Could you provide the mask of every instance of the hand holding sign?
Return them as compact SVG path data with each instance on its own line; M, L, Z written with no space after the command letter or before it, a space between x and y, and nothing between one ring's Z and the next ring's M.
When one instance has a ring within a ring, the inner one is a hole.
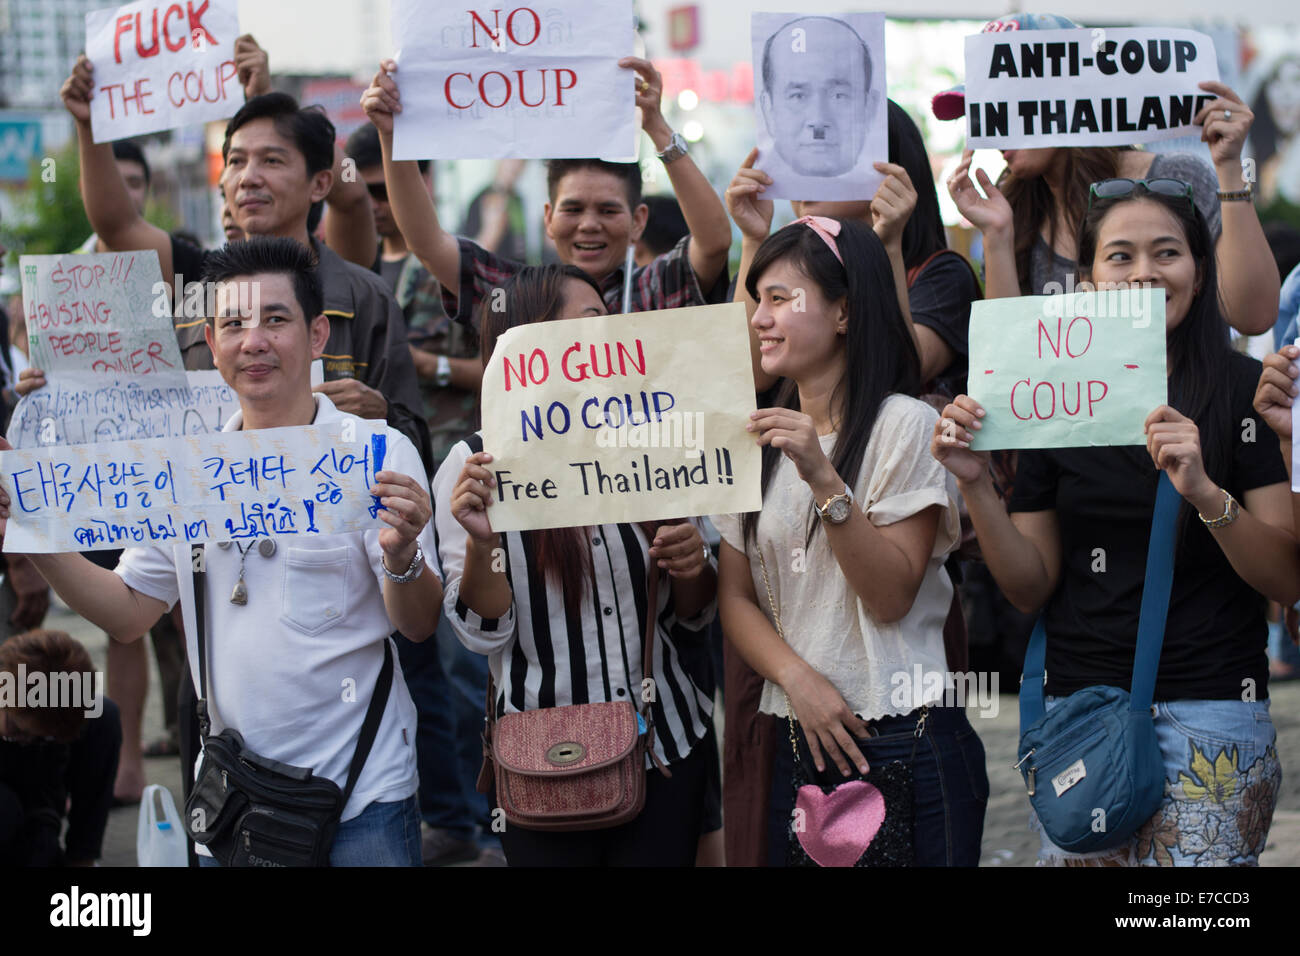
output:
M1218 98L1209 103L1200 110L1193 122L1202 127L1201 140L1208 143L1212 161L1216 168L1225 165L1236 166L1239 162L1244 145L1253 121L1253 112L1230 88L1220 82L1206 81L1199 84L1200 89L1216 94Z
M1010 205L997 187L982 169L975 170L984 193L983 197L971 180L970 173L973 157L973 150L967 149L963 152L962 160L948 181L948 189L960 213L974 226L987 236L1007 232L1012 228L1013 215Z
M1195 422L1168 405L1162 405L1148 415L1144 424L1147 440L1147 448L1157 469L1165 471L1177 491L1203 514L1214 514L1216 501L1221 504L1222 498L1217 485L1205 473L1198 428Z
M932 456L950 472L962 484L972 484L988 476L989 453L970 450L970 446L974 438L974 433L982 428L981 420L987 412L970 395L958 395L944 410L935 424L931 445Z
M1252 406L1283 442L1291 442L1294 434L1293 419L1296 397L1300 395L1300 389L1295 380L1300 377L1300 372L1294 363L1300 356L1300 348L1294 345L1286 345L1277 353L1270 354L1263 359L1263 369Z
M489 545L497 543L500 537L492 530L486 510L493 502L492 487L496 484L492 474L485 466L493 461L493 456L485 451L470 455L467 459L452 493L450 510L457 521L475 541Z
M917 193L906 170L900 165L884 162L875 162L874 168L886 177L871 201L872 227L883 244L888 248L893 244L901 245L904 228L917 203Z
M378 517L389 526L379 533L378 542L385 556L385 563L394 574L402 575L414 559L417 539L421 531L428 523L432 514L432 508L428 492L410 476L391 471L380 471L375 475L376 483L368 490L385 509L378 512Z
M750 152L725 192L725 198L728 212L745 238L757 242L764 240L770 233L774 210L773 200L761 198L766 187L772 183L771 177L753 166L759 152L756 146Z
M78 58L73 68L72 72L61 87L60 94L65 107L77 123L86 124L91 123L91 110L90 103L93 87L93 68L86 56L82 54Z
M379 70L372 79L371 86L363 93L360 103L372 123L381 133L392 134L394 115L401 112L400 94L396 83L390 75L398 70L398 64L392 58L381 61Z

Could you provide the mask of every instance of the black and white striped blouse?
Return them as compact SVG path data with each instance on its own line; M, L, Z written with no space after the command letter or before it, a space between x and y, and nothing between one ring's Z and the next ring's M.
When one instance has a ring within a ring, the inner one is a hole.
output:
M526 545L530 532L504 532L505 569L513 594L512 606L502 618L482 619L460 600L460 586L469 536L450 512L451 495L466 459L483 448L478 432L451 449L433 481L434 523L444 587L444 612L464 647L488 657L496 688L496 714L583 703L627 700L639 707L642 693L642 645L646 613L648 541L638 524L612 524L589 527L593 581L577 619L567 614L561 590L545 578L544 569L528 564ZM716 600L690 619L678 619L672 605L672 587L660 585L656 612L658 624L653 659L655 752L666 764L684 759L707 732L712 712L712 696L702 688L708 653L707 632L716 610Z

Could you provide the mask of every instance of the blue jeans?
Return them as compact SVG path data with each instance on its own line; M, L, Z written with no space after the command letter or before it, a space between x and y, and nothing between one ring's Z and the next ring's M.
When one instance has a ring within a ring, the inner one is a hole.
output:
M398 635L396 642L402 673L417 711L416 752L419 781L419 807L421 819L432 828L449 830L459 839L470 839L473 835L474 820L464 794L457 768L457 730L452 688L440 660L437 639L432 636L418 644Z
M454 729L454 764L464 804L471 821L479 826L481 845L499 845L499 836L491 828L490 809L486 795L477 792L476 785L483 758L481 739L484 727L486 690L488 679L488 658L465 649L456 636L445 614L440 621L436 635L443 664L452 691L447 702Z
M1154 726L1164 762L1166 781L1165 802L1125 845L1088 854L1070 854L1051 843L1031 812L1031 825L1040 835L1039 865L1137 865L1170 866L1256 865L1266 841L1281 784L1281 769L1276 750L1276 734L1267 701L1213 700L1181 700L1155 703ZM1049 710L1063 698L1048 697L1045 704Z
M357 816L339 825L330 856L330 867L418 867L422 865L419 805L416 795L403 800L388 802L372 802ZM198 856L199 866L214 867L221 865L209 856Z
M916 746L913 759L914 732L918 713L881 718L873 723L880 735L855 741L870 764L895 760L911 761L915 787L915 863L919 866L976 866L979 862L983 825L989 790L983 745L962 709L955 707L931 707L924 732ZM784 732L776 744L768 823L768 866L784 866L794 803L793 756Z

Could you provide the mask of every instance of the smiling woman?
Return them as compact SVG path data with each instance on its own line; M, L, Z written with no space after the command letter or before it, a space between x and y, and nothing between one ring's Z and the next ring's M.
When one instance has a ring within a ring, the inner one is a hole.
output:
M1145 448L1107 447L1021 451L1009 515L990 480L987 455L968 448L987 412L964 394L947 406L931 437L932 454L958 478L988 569L1011 602L1025 614L1040 611L1046 629L1047 709L1087 686L1130 688L1145 562L1160 471L1183 498L1174 553L1172 587L1154 691L1154 726L1164 764L1165 799L1155 815L1118 846L1084 855L1067 853L1042 834L1040 860L1064 865L1255 865L1267 839L1280 773L1267 695L1265 595L1289 606L1300 594L1300 554L1293 534L1286 472L1273 431L1255 428L1252 406L1260 363L1232 350L1219 308L1213 241L1188 187L1113 179L1093 185L1077 242L1083 279L1120 285L1147 284L1165 291L1169 402L1147 415ZM1210 794L1207 767L1222 785ZM1089 766L1090 776L1108 769Z

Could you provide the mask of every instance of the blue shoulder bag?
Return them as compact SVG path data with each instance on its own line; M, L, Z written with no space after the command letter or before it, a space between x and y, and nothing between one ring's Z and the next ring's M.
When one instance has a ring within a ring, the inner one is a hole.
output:
M1101 685L1087 687L1069 696L1048 712L1044 700L1046 634L1043 614L1039 617L1027 649L1019 696L1021 733L1016 768L1023 774L1032 806L1050 840L1065 851L1081 853L1111 848L1128 840L1162 805L1165 785L1164 764L1157 741L1151 708L1172 583L1176 519L1181 498L1165 473L1161 471L1154 510L1140 614L1131 690Z

